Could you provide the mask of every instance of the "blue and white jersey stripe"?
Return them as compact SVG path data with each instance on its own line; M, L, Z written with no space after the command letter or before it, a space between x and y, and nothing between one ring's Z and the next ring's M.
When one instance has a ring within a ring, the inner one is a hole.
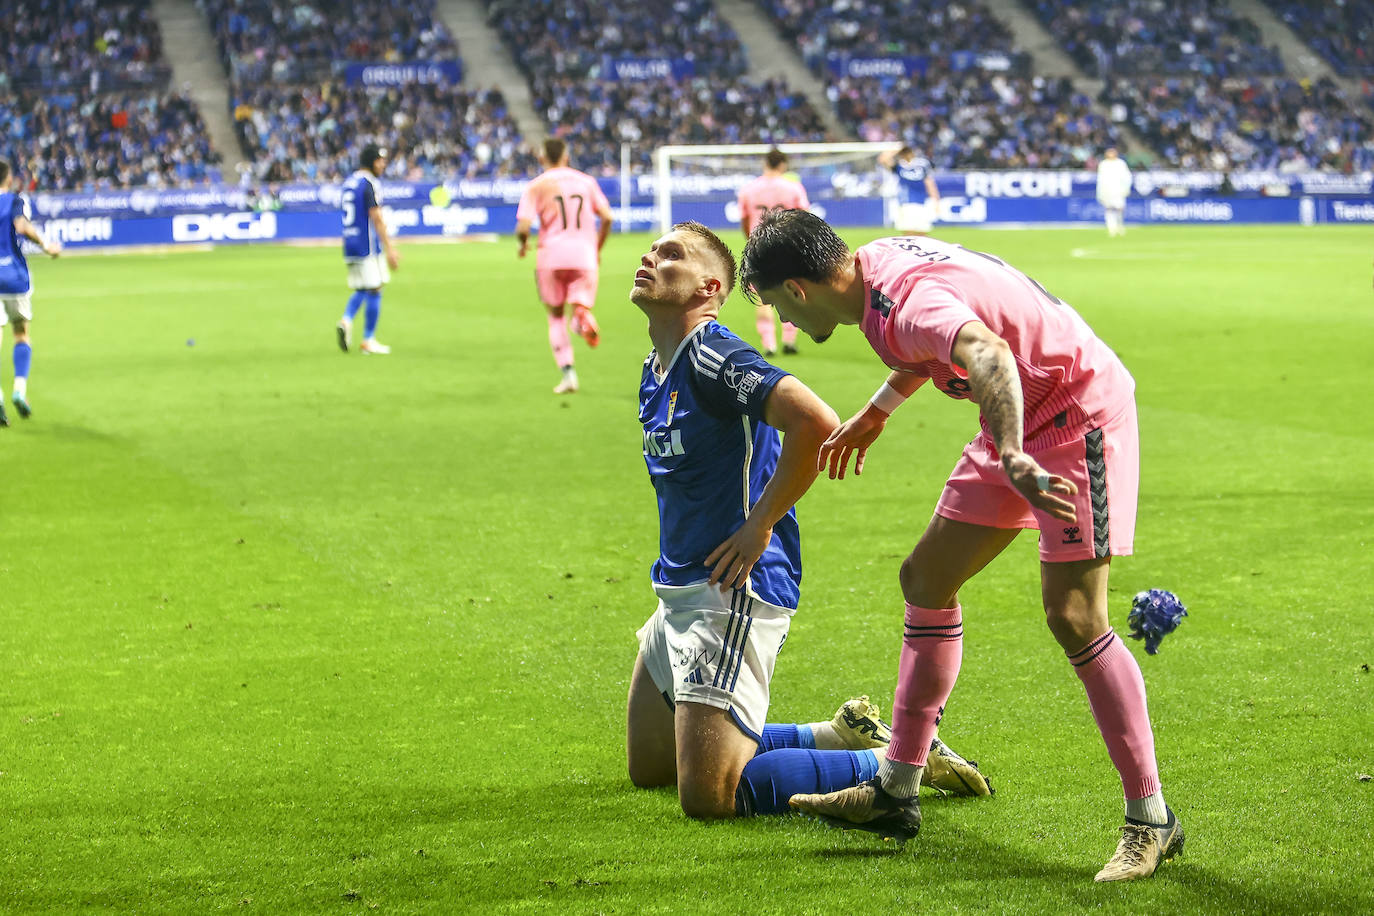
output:
M776 468L781 448L779 432L764 422L764 404L776 385L787 373L770 364L752 347L712 319L694 329L664 369L653 352L645 362L639 394L645 461L657 495L660 519L660 554L653 566L653 581L676 587L701 583L711 575L703 560L744 522ZM791 510L774 527L772 540L751 575L750 592L770 604L796 609L801 576L800 545L795 510ZM748 631L748 614L740 610L742 619L731 632ZM737 669L717 671L718 678L737 677Z

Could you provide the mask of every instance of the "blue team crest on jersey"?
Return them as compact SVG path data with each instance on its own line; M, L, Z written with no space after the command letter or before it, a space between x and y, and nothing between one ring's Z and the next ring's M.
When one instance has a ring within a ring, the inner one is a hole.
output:
M675 388L669 395L666 416L666 424L671 424L674 417L678 396L678 392Z

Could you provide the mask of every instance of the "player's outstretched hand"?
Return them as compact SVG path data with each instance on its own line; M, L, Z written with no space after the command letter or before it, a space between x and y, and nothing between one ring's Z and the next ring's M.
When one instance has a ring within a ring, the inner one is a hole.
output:
M1015 487L1034 507L1070 524L1076 521L1076 511L1073 503L1063 497L1077 494L1078 488L1071 480L1048 472L1026 453L1018 451L1004 455L1002 461L1004 469Z
M855 475L861 474L865 462L866 452L885 427L887 415L870 405L865 406L861 411L834 430L819 448L817 471L824 471L829 464L829 477L843 479L851 454L855 455Z
M386 251L386 259L389 269L393 271L398 270L400 262L400 254L393 249Z
M44 243L43 247L43 251L52 258L57 258L60 254L62 250L61 244L55 240L49 240Z
M747 521L715 549L705 560L705 565L713 569L708 582L712 584L719 583L722 588L742 588L747 584L753 568L767 547L772 535L772 528L762 528Z
M526 258L528 247L528 240L521 240L517 253L518 258ZM598 265L599 263L599 251L598 253Z

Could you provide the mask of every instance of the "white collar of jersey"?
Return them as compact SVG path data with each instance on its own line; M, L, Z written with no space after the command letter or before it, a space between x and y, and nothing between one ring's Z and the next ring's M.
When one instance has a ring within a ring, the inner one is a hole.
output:
M661 372L655 371L655 375L660 381L667 376L678 359L691 342L713 319L708 318L702 321L689 332L678 346L667 366L663 366L660 357L656 361Z

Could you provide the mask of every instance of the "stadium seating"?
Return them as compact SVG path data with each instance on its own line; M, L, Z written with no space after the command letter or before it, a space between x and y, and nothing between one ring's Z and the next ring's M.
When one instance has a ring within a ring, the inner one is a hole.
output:
M393 152L388 174L409 180L436 180L528 174L538 166L523 149L517 129L507 113L500 90L473 90L437 85L417 85L381 90L347 86L335 79L322 84L299 86L264 85L238 91L235 111L236 127L244 147L253 152L257 177L271 181L340 179L356 169L359 149L370 137L386 143Z
M805 61L818 73L822 72L828 54L846 54L859 57L938 55L945 56L954 51L998 51L1010 53L1014 50L1011 32L983 3L928 0L851 0L839 3L828 0L760 0L760 5L770 15L784 35L796 43Z
M670 6L650 6L625 0L592 3L587 0L516 2L489 1L489 15L530 81L535 109L545 118L550 132L574 141L578 166L594 171L618 168L621 143L633 144L635 169L648 168L652 147L666 143L728 143L826 139L823 124L807 100L780 81L751 82L741 76L747 68L746 55L737 35L720 17L709 0L680 0ZM693 73L644 81L621 81L608 78L612 60L627 57L690 61Z
M192 99L184 94L148 92L95 93L82 88L54 91L23 90L0 97L0 123L5 131L1 138L27 186L47 190L68 190L146 186L173 187L201 183L214 177L213 166L221 157L211 148L200 112Z
M388 175L415 180L526 174L534 167L500 91L425 84L374 88L348 84L343 69L350 63L390 63L460 61L457 44L436 14L434 0L366 0L304 4L281 0L197 0L215 35L230 82L231 108L240 142L253 163L254 177L264 180L338 180L354 171L362 145L374 141L392 150Z
M457 60L457 45L435 13L433 0L356 0L347 3L318 0L313 3L293 3L288 0L197 0L217 39L227 71L236 84L287 83L327 79L339 61L393 62L423 60Z
M1063 0L1027 0L1046 27L1085 72L1098 77L1193 73L1211 76L1265 76L1285 73L1278 50L1264 45L1256 23L1233 10L1226 0L1109 0L1087 4Z
M99 0L9 0L0 3L0 21L5 22L0 40L0 68L8 85L18 88L64 88L82 86L95 90L143 87L162 88L170 72L162 57L161 33L148 0L120 0L106 3Z
M1278 16L1327 61L1341 76L1374 78L1374 6L1365 0L1264 0Z
M96 0L19 0L0 3L0 18L7 33L0 40L0 154L15 163L21 181L29 188L68 190L146 186L183 186L217 178L220 155L210 147L202 117L190 95L165 91L171 71L163 57L161 32L147 0L100 2Z
M1031 78L971 71L952 73L936 67L923 76L892 80L840 78L831 82L829 90L840 119L855 126L862 140L902 139L923 151L937 168L1075 168L1093 160L1103 148L1120 143L1117 127L1092 108L1092 100L1063 79Z
M1136 130L1174 166L1223 170L1235 168L1268 169L1296 172L1312 169L1345 172L1374 168L1374 119L1353 106L1350 99L1329 79L1308 85L1297 81L1179 77L1147 81L1122 79L1107 84L1102 100L1123 107Z

